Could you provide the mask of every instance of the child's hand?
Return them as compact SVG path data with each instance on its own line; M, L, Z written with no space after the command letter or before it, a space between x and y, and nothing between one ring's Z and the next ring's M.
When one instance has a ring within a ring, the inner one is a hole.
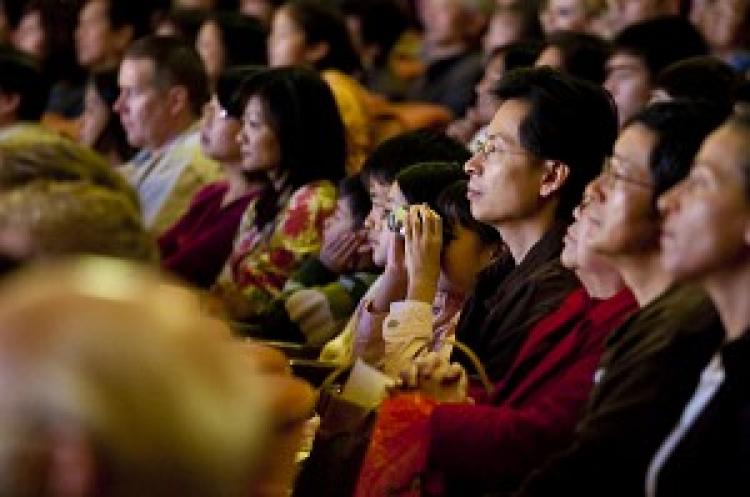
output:
M346 232L332 239L324 238L319 257L321 262L330 270L338 274L353 270L358 258L358 251L363 242L361 235L357 233L350 233Z
M407 298L432 304L434 300L441 269L440 265L442 245L442 220L438 214L425 205L410 206L406 224L405 251L405 262L408 278Z

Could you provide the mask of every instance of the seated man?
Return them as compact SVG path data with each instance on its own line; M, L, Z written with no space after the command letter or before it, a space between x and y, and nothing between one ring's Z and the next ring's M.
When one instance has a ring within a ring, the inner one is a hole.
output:
M190 201L199 188L219 177L219 166L201 153L197 119L209 97L207 77L200 58L193 48L176 38L148 36L133 43L126 52L119 71L120 95L113 108L119 115L130 145L141 149L132 162L124 166L122 172L139 194L145 226L157 235L174 224L187 208Z
M748 393L750 342L750 318L746 307L750 270L747 229L750 220L749 177L747 166L750 160L750 118L737 116L731 119L708 137L701 148L689 176L659 199L659 207L664 217L664 227L661 239L663 258L666 268L679 279L700 282L716 305L724 328L724 341L707 364L692 398L685 405L682 418L655 453L647 471L646 492L648 496L716 495L729 496L745 495L750 485L747 471L750 442L747 429L750 400ZM700 234L701 243L696 243L696 233Z
M703 38L694 26L684 19L676 16L658 18L632 25L618 34L613 41L612 52L606 64L607 77L604 85L612 95L617 106L619 121L621 126L648 104L655 80L660 71L672 63L694 56L707 55L708 48Z
M654 105L635 116L621 132L605 170L590 186L591 201L588 209L594 225L588 240L593 249L616 267L635 296L641 309L608 337L605 350L596 375L596 383L571 445L528 479L518 495L527 496L573 495L582 496L631 496L643 494L646 467L655 450L679 418L680 411L694 389L702 370L721 340L720 324L712 305L700 288L676 284L674 276L664 268L659 242L661 220L655 207L658 196L686 176L702 140L725 116L711 107L689 102L669 102Z
M473 294L463 309L455 336L476 352L493 380L501 379L510 367L529 330L544 316L556 309L579 284L574 274L561 266L559 259L563 237L575 206L580 202L585 185L598 174L605 156L609 154L617 131L616 117L605 91L600 87L562 74L548 68L514 70L500 82L497 94L503 102L488 128L487 139L478 153L466 163L465 168L470 177L468 194L474 218L495 228L510 250L480 274Z

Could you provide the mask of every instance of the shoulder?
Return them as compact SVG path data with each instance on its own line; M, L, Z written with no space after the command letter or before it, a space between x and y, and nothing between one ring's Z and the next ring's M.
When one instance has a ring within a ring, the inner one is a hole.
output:
M291 209L302 205L326 207L335 206L337 191L335 186L330 181L322 180L306 184L300 187L293 192L289 199L288 204Z

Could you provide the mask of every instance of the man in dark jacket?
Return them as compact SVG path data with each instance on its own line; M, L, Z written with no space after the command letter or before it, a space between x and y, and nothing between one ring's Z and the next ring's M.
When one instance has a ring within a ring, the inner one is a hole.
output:
M478 220L494 227L500 234L508 249L498 261L480 275L474 293L464 308L457 329L457 338L471 347L479 356L493 381L501 378L510 366L527 332L542 318L557 308L565 297L579 285L575 275L561 265L559 256L566 227L587 183L599 173L604 157L610 153L617 129L615 113L603 88L558 73L548 68L514 70L499 84L498 95L504 101L488 128L488 135L479 152L467 162L465 168L470 177L468 195L473 216Z

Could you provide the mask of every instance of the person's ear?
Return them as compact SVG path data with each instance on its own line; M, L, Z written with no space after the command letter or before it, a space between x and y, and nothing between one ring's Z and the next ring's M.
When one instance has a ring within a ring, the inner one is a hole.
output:
M21 98L19 93L8 93L0 91L0 117L8 117L13 116L14 120L17 115L18 110L20 106L20 102Z
M325 57L329 53L330 49L328 42L321 41L305 49L305 59L309 64L314 65Z
M53 428L50 438L50 459L47 488L51 497L82 497L93 496L96 492L97 479L95 458L92 445L79 430L69 426Z
M178 85L170 88L167 93L167 102L170 115L174 116L178 116L186 109L190 109L189 92L185 86Z
M543 170L540 186L540 196L545 198L551 196L560 190L570 174L570 170L568 165L556 160L545 160L543 164L544 172Z

